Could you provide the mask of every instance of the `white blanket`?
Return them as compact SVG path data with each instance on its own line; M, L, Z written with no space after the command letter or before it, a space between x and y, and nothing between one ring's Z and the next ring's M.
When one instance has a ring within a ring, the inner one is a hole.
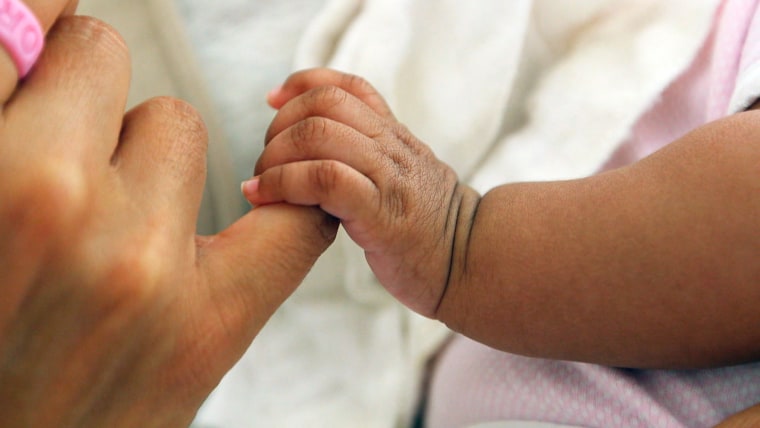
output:
M664 88L688 66L707 34L717 0L329 0L303 33L294 61L295 67L330 66L364 76L384 94L400 120L481 192L509 181L563 179L593 174L625 137L638 117L655 101ZM441 324L416 316L393 301L374 280L359 249L342 234L333 248L324 256L298 292L282 308L203 408L197 424L224 427L406 427L414 410L425 363L449 333ZM229 46L238 56L242 46ZM229 75L229 82L246 77Z

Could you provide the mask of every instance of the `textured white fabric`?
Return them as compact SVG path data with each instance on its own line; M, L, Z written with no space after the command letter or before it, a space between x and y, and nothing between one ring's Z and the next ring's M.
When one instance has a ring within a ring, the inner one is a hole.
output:
M341 24L326 18L317 20L299 48L297 68L327 65L367 77L387 98L398 117L464 177L474 176L473 184L482 191L504 182L572 178L593 173L628 133L631 126L665 88L690 63L706 35L717 1L589 0L583 2L547 0L461 2L429 0L331 0L330 15L350 18ZM332 49L325 48L325 40L332 41Z
M593 173L606 161L620 142L625 139L639 116L649 108L666 86L688 67L707 35L712 16L718 2L714 0L653 2L652 1L610 1L607 11L601 10L595 25L564 35L573 39L575 43L541 75L540 81L528 100L528 121L519 131L502 137L474 177L473 184L483 191L497 184L511 181L554 180L582 177Z
M240 179L250 178L254 164L263 147L264 132L275 112L266 105L265 95L291 71L293 54L302 34L302 30L323 5L325 0L222 0L211 2L199 0L151 0L160 3L171 1L175 2L185 24L189 38L201 65L201 72L206 78L209 92L216 105L218 115L223 123L233 155L233 165L235 173Z
M364 76L386 96L397 116L461 174L483 191L501 182L566 178L588 175L599 167L661 91L689 64L708 29L714 0L511 0L481 0L469 2L454 0L328 0L319 14L314 14L316 2L289 0L230 0L214 2L178 0L218 104L222 123L228 130L239 176L246 179L258 154L265 124L272 114L263 104L264 93L287 75L289 57L295 51L293 68L327 65ZM444 326L411 313L392 300L375 281L358 248L342 233L296 294L280 310L205 405L196 422L200 426L235 427L382 427L405 426L412 414L425 362L447 335ZM296 50L293 42L304 31ZM647 49L655 42L659 50Z

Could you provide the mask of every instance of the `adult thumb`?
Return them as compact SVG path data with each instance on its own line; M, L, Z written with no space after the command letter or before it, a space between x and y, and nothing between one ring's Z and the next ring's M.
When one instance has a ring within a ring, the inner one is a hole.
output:
M317 208L275 204L255 208L231 226L199 247L199 259L200 267L207 289L207 300L211 305L207 310L216 311L227 335L240 346L246 347L275 311L292 293L302 281L317 259L333 241L337 231L338 221ZM235 347L235 342L227 344Z

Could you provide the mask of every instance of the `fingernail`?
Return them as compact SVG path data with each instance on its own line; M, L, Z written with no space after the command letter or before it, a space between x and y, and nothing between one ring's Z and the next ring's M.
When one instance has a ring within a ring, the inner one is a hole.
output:
M280 85L271 90L267 95L267 101L269 104L273 104L273 101L281 94L283 87L284 86Z
M241 182L241 191L246 198L250 199L256 196L258 192L260 181L259 177L254 177L253 179Z

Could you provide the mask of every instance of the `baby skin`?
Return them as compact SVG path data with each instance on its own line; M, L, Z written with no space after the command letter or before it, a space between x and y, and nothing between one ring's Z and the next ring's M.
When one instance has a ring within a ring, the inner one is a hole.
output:
M751 362L760 359L760 184L760 112L748 111L700 127L653 155L627 167L576 180L504 184L482 195L461 182L452 168L436 158L433 151L396 120L381 95L362 78L324 69L297 72L268 96L270 105L278 110L266 136L266 147L257 164L254 178L243 185L244 196L254 205L283 202L317 206L340 220L348 235L365 251L367 261L381 284L398 300L416 312L446 323L450 328L494 348L524 355L636 368L699 368Z

